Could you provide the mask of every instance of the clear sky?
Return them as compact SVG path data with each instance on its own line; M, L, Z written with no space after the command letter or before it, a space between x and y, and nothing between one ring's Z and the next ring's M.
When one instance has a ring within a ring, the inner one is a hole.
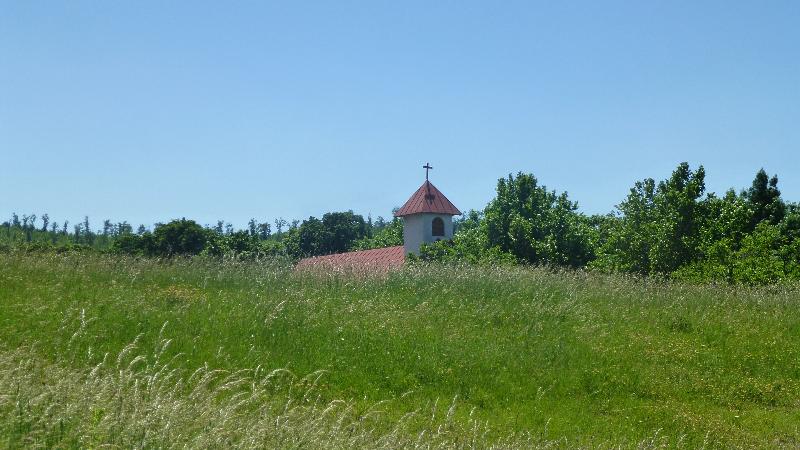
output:
M513 171L533 172L549 188L568 192L586 213L606 213L624 198L635 180L650 177L663 180L681 160L706 167L708 189L716 192L748 186L759 167L779 175L784 198L800 202L800 1L719 1L531 2L332 1L324 2L34 2L0 0L0 215L48 212L53 219L74 221L88 214L96 228L104 218L147 224L184 216L209 224L221 218L243 227L248 219L303 218L338 209L388 217L424 180L423 163L432 163L431 179L460 209L481 208L493 197L496 179Z

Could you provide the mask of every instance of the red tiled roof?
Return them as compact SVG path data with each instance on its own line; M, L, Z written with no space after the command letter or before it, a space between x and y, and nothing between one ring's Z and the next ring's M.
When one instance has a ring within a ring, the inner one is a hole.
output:
M460 215L461 213L433 184L426 180L423 184L394 215L400 217L420 213L433 213L453 215Z
M296 267L298 269L311 268L338 269L361 271L372 271L383 272L401 267L405 260L405 253L403 245L392 247L350 252L323 256L311 257L300 260Z

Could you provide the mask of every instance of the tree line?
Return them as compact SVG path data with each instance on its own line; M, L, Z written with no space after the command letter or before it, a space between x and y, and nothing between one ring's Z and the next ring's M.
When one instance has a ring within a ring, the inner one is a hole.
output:
M127 222L115 223L106 219L101 229L93 230L88 217L70 228L68 220L62 223L52 222L48 214L12 215L10 219L0 223L0 251L21 248L32 251L44 250L69 251L97 251L156 257L171 257L181 255L234 256L238 258L247 258L271 256L285 256L293 259L347 251L351 249L402 244L402 226L397 218L387 222L383 217L365 219L352 211L325 213L320 220L313 216L303 221L278 218L272 223L251 219L245 229L237 229L231 224L221 220L214 224L202 226L193 220L183 218L164 223L156 223L152 230L140 224L136 230Z
M496 197L481 211L470 211L460 222L460 229L452 241L425 246L420 255L426 260L465 260L473 262L505 262L568 267L700 281L721 281L760 284L800 278L800 205L784 201L778 188L778 178L760 169L749 187L738 192L731 189L721 196L706 192L704 167L691 170L689 163L681 163L667 179L658 182L650 178L635 182L627 196L609 215L586 215L577 211L577 204L569 199L567 194L549 190L531 174L520 173L498 180Z
M645 275L700 281L767 283L800 278L800 205L783 200L776 175L770 176L762 169L757 172L750 186L737 192L732 188L720 196L705 191L705 169L701 166L693 170L688 163L680 163L668 178L657 182L650 178L635 182L626 197L607 215L587 215L578 211L578 205L563 192L548 189L532 174L522 172L498 179L495 198L482 210L472 210L455 220L454 239L423 246L420 259L432 261L462 261L479 264L529 264ZM116 223L105 220L101 229L93 232L88 218L76 225L51 221L48 215L14 215L0 226L0 247L53 248L61 250L93 250L159 257L201 254L211 256L235 255L239 257L284 256L292 259L356 250L402 245L402 220L367 217L348 211L326 213L320 218L310 217L304 221L277 219L272 223L251 219L246 228L238 230L223 221L204 226L185 218L155 225L152 230L140 225L136 230L126 222Z

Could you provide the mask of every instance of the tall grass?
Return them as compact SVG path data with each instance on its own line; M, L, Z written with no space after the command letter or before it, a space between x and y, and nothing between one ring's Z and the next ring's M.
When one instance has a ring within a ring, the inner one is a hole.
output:
M0 264L0 446L93 447L108 444L124 447L409 447L660 446L797 446L800 435L800 317L797 286L758 288L702 286L572 272L555 273L541 269L415 266L386 277L350 277L340 274L302 274L272 260L250 263L196 259L161 261L93 255L4 255Z
M456 403L452 403L445 416L437 421L435 407L428 411L413 411L390 425L379 423L381 403L361 412L350 402L340 400L324 401L316 388L323 374L316 373L300 378L283 369L267 371L261 367L233 372L202 367L189 374L159 359L159 354L135 355L136 344L126 347L115 360L105 359L90 371L72 371L53 365L43 366L30 359L26 351L0 354L0 388L9 393L0 398L0 411L5 420L0 426L2 447L90 448L103 447L140 448L425 448L491 447L517 448L548 447L558 443L537 442L524 433L488 441L486 425L473 419L459 424L453 420Z

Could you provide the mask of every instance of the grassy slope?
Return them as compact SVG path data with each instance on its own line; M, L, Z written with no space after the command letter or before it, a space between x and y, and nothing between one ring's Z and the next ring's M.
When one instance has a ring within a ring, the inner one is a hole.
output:
M325 400L350 399L358 412L386 399L376 427L387 427L411 410L446 409L457 396L456 422L466 423L468 414L489 422L494 438L526 429L538 437L575 444L636 443L658 434L665 443L736 445L796 445L800 440L800 290L790 287L759 289L679 285L575 273L553 274L540 270L419 267L385 280L298 276L283 268L266 265L178 261L169 264L98 256L0 256L0 350L6 358L28 354L35 364L77 374L88 372L109 353L112 359L139 335L138 348L146 356L158 347L160 329L172 341L164 357L180 354L179 365L188 372L205 365L220 369L285 368L301 376L324 368L319 393ZM0 393L0 432L20 441L29 430L15 422L11 394Z

